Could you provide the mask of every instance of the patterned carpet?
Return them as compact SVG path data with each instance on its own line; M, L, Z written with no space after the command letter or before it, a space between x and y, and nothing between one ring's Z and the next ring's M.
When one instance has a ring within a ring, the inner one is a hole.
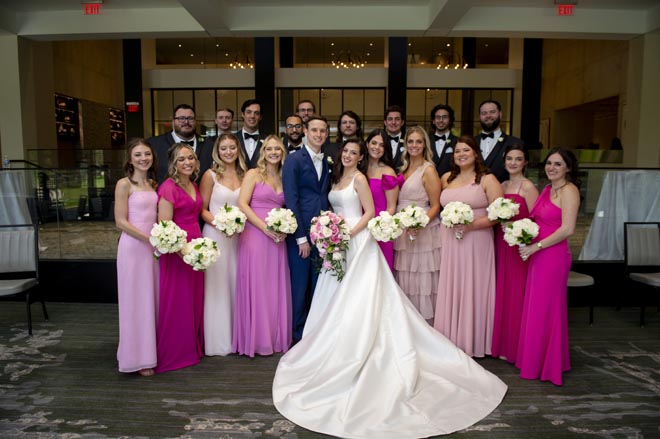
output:
M44 322L37 306L32 309L36 335L29 339L25 326L24 304L2 300L0 304L0 437L5 438L274 438L297 439L326 437L296 426L280 416L271 404L270 387L279 356L254 358L233 356L204 358L199 366L147 378L116 372L117 306L110 304L48 303L51 322ZM548 383L520 380L513 367L502 361L489 358L479 362L509 384L509 391L500 407L487 418L470 428L446 437L466 439L569 438L638 439L660 437L660 314L648 311L646 328L638 328L638 309L613 310L597 307L594 327L588 327L586 309L572 308L570 312L572 371L565 375L565 386L556 387Z

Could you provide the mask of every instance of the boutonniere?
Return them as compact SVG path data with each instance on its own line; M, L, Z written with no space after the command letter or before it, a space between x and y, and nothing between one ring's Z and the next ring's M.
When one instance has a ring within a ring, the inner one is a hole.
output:
M334 164L334 161L333 161L331 156L327 156L326 159L327 164L331 166Z
M498 142L503 142L504 141L504 137L499 137L498 140Z
M405 148L403 145L403 144L400 143L399 150L401 152L403 152Z

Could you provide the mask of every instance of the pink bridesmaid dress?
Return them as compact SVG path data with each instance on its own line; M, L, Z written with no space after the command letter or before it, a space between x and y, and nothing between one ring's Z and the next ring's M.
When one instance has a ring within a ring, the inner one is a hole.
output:
M526 285L528 263L521 258L518 251L518 246L510 246L504 241L502 228L498 224L495 228L496 272L496 289L494 322L492 346L492 357L502 357L510 363L515 363L517 354L523 305ZM519 213L509 221L514 221L529 217L529 211L525 200L519 193L505 194L504 196L519 204Z
M374 203L375 211L376 216L382 212L387 210L387 205L386 192L402 185L404 180L402 174L396 177L388 175L382 175L382 179L376 179L370 178L369 183ZM379 240L378 244L386 259L390 268L393 269L394 259L394 242L380 242Z
M566 239L557 244L537 252L529 258L529 263L516 365L520 370L520 377L526 379L541 379L559 386L563 384L562 373L570 370L567 306L567 285L571 264L571 253ZM550 184L543 189L529 216L539 225L540 230L535 242L540 241L554 233L561 225L561 209L552 203L550 196Z
M292 312L290 276L285 242L276 243L257 228L248 222L239 239L236 284L236 297L233 330L233 351L253 358L256 354L265 355L287 351L292 341ZM284 194L275 192L268 184L261 182L256 184L250 203L251 207L260 218L264 220L270 210L284 205Z
M157 344L158 362L155 372L159 373L178 369L197 364L204 353L203 319L204 273L195 271L177 254L165 254L160 257L160 295L157 331ZM202 209L202 198L195 184L196 197L194 200L171 179L167 179L158 189L159 196L164 198L173 204L173 220L179 227L187 232L187 240L202 237L198 219Z
M156 327L158 283L159 270L158 263L153 257L153 248L149 243L135 238L126 233L122 233L119 240L117 256L118 307L119 313L119 343L117 354L120 372L134 372L155 367L157 362L156 345ZM158 196L155 191L135 191L128 197L128 221L135 227L147 235L157 220L157 208Z
M491 227L466 232L461 240L456 240L454 229L441 226L442 244L442 258L434 327L470 356L481 357L491 354L495 293L495 264L493 231ZM472 183L458 188L449 188L442 191L440 198L441 203L444 207L451 201L460 201L470 205L474 211L474 220L487 215L486 210L489 203L481 184Z

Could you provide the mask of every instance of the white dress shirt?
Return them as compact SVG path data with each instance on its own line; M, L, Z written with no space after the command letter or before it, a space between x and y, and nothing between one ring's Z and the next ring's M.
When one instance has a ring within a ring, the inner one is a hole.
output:
M188 140L183 139L176 135L174 131L171 132L172 138L173 138L175 143L186 143L191 140L195 143L192 146L193 152L195 152L196 154L197 146L197 140L196 136L193 136L193 139Z
M243 140L245 145L246 151L250 160L251 160L255 152L258 141L251 138L246 139L243 133L246 133L252 135L258 135L260 131L256 131L253 133L246 132L243 128L240 135L243 136Z
M493 133L493 138L480 139L480 147L484 161L492 151L498 140L502 135L502 131L498 127Z

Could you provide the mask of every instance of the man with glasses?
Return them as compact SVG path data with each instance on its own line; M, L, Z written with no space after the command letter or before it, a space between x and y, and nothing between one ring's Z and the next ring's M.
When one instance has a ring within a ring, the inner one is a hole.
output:
M296 114L301 117L303 123L307 123L307 122L312 115L316 114L316 110L315 105L311 100L305 99L299 102L296 108Z
M196 138L196 125L195 112L192 106L185 104L180 104L175 107L172 122L172 131L156 136L150 138L149 141L156 155L158 163L158 169L157 176L159 185L167 178L168 156L168 152L171 146L176 143L184 143L190 145L198 157L204 155L204 150L208 147ZM200 162L200 177L207 168L201 170L201 164Z
M303 145L303 120L299 115L294 114L287 117L285 123L285 135L283 139L284 144L290 154L299 150Z
M453 159L453 149L457 141L457 137L450 132L453 127L455 119L455 114L453 108L445 104L441 104L434 106L430 113L431 121L431 129L430 133L431 147L433 154L432 160L440 177L450 170Z
M259 124L262 118L262 108L260 102L255 99L249 99L244 102L241 107L241 112L243 120L243 128L236 133L238 138L246 160L246 164L249 169L256 168L259 157L260 148L263 142L259 132Z

